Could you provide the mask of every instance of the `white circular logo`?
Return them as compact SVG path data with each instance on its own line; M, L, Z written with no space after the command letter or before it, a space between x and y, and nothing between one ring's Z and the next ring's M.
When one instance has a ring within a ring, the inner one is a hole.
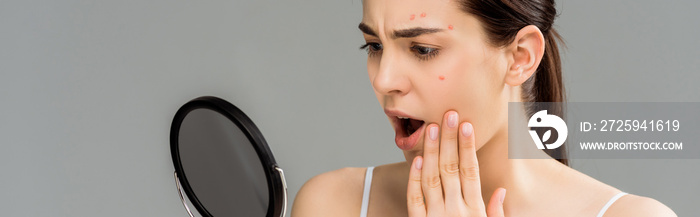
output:
M568 129L565 122L559 117L555 115L547 114L547 110L542 110L537 112L529 119L528 126L530 128L529 132L538 149L555 149L561 146L565 141L567 137L568 133ZM557 139L553 142L545 145L544 143L548 141L552 134L552 129L558 134ZM540 138L536 130L532 130L532 128L547 128L547 129Z

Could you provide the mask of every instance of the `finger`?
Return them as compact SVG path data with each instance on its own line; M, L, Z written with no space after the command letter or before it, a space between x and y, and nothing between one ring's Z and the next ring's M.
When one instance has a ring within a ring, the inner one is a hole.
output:
M506 189L502 188L498 188L492 195L487 208L487 216L490 217L504 217L503 203L505 198L506 193Z
M458 123L459 117L456 111L448 111L444 117L441 132L439 149L440 148L439 160L440 174L445 196L445 202L448 207L459 207L455 205L462 205L463 207L464 201L460 185L459 168L458 143Z
M463 197L468 206L472 207L479 206L483 209L483 199L481 193L480 179L478 162L476 154L476 146L473 126L469 122L465 122L460 125L459 142L459 155L460 177Z
M410 217L426 217L426 212L423 194L421 184L421 172L423 160L421 156L416 156L414 159L409 172L409 178L407 190L407 201L408 213Z
M423 164L421 176L422 182L422 189L425 196L426 204L428 210L442 210L444 207L444 203L441 180L440 180L438 168L439 140L438 142L437 137L440 128L435 124L430 124L427 129L424 141L424 149Z

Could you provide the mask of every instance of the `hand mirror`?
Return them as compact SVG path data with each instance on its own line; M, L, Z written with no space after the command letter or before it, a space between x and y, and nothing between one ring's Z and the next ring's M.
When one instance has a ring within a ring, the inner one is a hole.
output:
M180 198L190 217L194 216L185 198L189 200L199 214L206 217L215 216L262 216L273 217L284 216L287 204L286 185L283 172L277 165L272 153L258 128L242 111L230 103L217 97L207 96L194 99L183 105L177 112L172 123L170 135L170 148L175 171L174 176Z

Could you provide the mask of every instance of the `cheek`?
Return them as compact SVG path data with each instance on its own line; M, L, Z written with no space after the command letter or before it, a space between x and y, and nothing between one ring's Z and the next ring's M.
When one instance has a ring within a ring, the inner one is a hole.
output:
M504 89L498 85L502 83L495 68L497 63L486 60L481 55L469 56L465 55L460 58L473 60L471 61L459 61L451 60L451 64L443 64L431 80L432 87L430 102L435 120L441 120L443 113L449 110L456 110L460 116L460 122L467 121L473 124L478 132L477 141L478 148L483 146L484 141L488 141L495 133L498 129L502 120L501 108L508 105L501 103L500 94Z
M485 77L476 64L466 61L457 61L460 59L470 59L464 56L442 64L436 71L431 79L433 99L433 103L440 105L440 108L443 112L452 109L465 112L471 112L474 105L478 105L483 93Z
M504 100L504 82L500 72L500 62L494 60L493 56L488 56L482 61L474 64L470 71L465 73L464 87L462 87L462 91L458 97L466 100L459 101L462 110L460 114L464 113L461 117L461 121L468 121L472 123L477 133L477 148L481 148L488 141L492 140L503 128L503 126L507 126L507 100Z

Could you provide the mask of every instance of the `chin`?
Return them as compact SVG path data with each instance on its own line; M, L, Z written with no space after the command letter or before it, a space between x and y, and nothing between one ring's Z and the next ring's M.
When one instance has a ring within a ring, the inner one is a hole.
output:
M418 156L423 156L423 143L421 140L413 149L409 150L402 150L403 153L407 163L411 164L414 158Z

